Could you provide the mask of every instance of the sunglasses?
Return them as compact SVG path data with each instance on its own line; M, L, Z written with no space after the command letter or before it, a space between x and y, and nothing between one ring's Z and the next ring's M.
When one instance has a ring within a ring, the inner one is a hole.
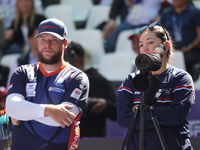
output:
M155 21L157 22L154 22L148 25L143 26L139 28L139 32L141 33L148 28L152 28L157 25L161 27L162 27L162 28L164 31L168 41L169 39L169 37L166 31L166 30L159 21Z

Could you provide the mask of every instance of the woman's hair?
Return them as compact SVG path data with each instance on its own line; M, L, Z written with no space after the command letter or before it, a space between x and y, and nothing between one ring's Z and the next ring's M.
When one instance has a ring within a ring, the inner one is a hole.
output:
M147 32L145 31L149 30L155 34L160 40L161 38L162 43L164 44L165 42L169 42L170 44L170 48L167 52L167 58L168 60L171 56L174 50L174 42L171 37L169 33L164 27L157 25L156 26L150 27L145 29L143 32Z
M18 2L19 4L19 0L17 0L16 3L15 9L16 7L15 14L16 14L14 20L14 30L17 30L18 29L18 25L21 19L22 19L22 15L19 9ZM29 13L31 13L29 15L29 19L30 19L28 23L28 24L31 28L33 24L34 26L35 17L36 13L34 4L34 0L31 0L32 4L32 6Z

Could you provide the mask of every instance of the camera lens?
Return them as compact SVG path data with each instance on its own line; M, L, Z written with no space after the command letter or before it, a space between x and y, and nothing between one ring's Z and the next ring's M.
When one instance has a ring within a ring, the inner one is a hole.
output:
M147 57L145 55L141 56L138 60L138 64L140 67L141 68L145 68L149 65L149 61L148 57Z

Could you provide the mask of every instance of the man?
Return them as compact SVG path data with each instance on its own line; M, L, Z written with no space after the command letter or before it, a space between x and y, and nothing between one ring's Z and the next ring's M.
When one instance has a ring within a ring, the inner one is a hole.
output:
M9 81L13 72L14 72L16 68L22 65L34 63L38 62L38 53L37 38L34 37L37 35L38 31L38 27L34 26L34 28L29 29L28 35L28 39L30 44L30 50L26 53L22 54L22 56L21 56L15 61L10 69L9 75L8 78L7 86L9 86Z
M140 34L138 28L137 28L133 30L133 34L128 37L130 38L128 38L131 42L133 51L137 54L141 53L139 51L139 42Z
M71 42L65 52L65 60L70 62L70 64L71 64L85 72L88 77L90 85L88 104L84 110L81 119L80 130L81 128L81 137L101 137L101 138L106 136L106 120L109 119L116 121L117 120L116 113L116 93L111 83L100 74L97 70L93 68L85 69L84 66L85 65L84 60L85 56L85 52L83 48L80 44L73 42Z
M196 7L191 0L172 0L173 4L171 7L164 9L160 16L160 23L168 30L174 41L175 49L183 52L185 63L187 73L188 72L191 74L194 81L198 79L199 69L199 68L195 66L200 65L200 46L199 48L200 42L200 19L199 21L200 12L199 8Z
M139 29L137 28L135 29L134 29L132 33L128 38L131 42L131 44L133 52L137 54L137 55L140 54L139 49L139 40L140 36ZM133 70L131 71L136 71L137 69L136 65L135 64L134 62Z
M35 64L22 65L14 72L11 78L8 94L6 101L6 107L7 113L12 119L13 125L14 123L12 142L12 150L20 150L25 149L34 150L38 149L43 150L72 150L77 148L80 134L79 133L79 121L81 113L85 106L88 95L89 85L87 76L81 71L64 61L63 56L68 43L67 36L67 30L63 22L54 18L50 18L41 22L38 28L37 40L38 42L38 50L39 62Z

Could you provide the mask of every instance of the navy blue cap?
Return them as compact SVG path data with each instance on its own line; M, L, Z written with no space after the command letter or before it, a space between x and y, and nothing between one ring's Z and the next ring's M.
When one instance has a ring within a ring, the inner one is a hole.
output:
M35 36L37 37L42 34L44 33L48 33L53 35L60 39L61 40L67 39L67 29L65 25L62 21L59 20L54 18L49 18L51 19L47 19L43 21L39 24L38 30L38 34Z

